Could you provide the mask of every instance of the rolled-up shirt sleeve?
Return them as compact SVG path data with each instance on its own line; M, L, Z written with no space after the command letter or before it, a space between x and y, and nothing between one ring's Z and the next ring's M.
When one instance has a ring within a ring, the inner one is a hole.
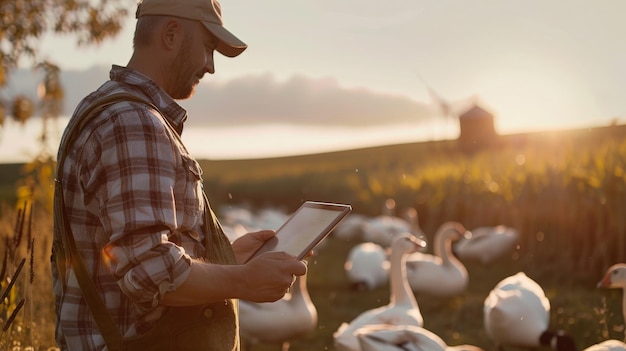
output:
M141 235L129 245L115 243L108 246L105 253L110 259L112 273L116 278L121 289L126 296L130 297L141 310L149 310L157 306L163 294L175 290L187 278L191 264L191 258L178 246L173 244L167 240L168 233ZM131 234L127 237L134 237L137 235Z
M157 306L164 293L175 290L187 277L191 266L191 258L184 248L171 240L171 236L192 228L197 222L202 209L202 198L198 190L200 179L179 175L185 167L184 157L159 117L146 108L138 113L136 106L132 114L117 113L107 124L97 130L91 137L97 139L93 150L85 150L100 155L99 162L92 163L90 173L83 175L85 189L93 189L93 194L100 207L100 223L107 243L103 255L107 265L122 291L141 310L148 310ZM133 118L133 122L118 123L121 118Z

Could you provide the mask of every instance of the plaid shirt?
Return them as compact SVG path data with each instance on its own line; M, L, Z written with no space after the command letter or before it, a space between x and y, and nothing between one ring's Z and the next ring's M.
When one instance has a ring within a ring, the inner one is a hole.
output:
M107 107L81 130L74 145L68 148L64 166L57 178L62 181L66 215L82 258L110 314L125 336L133 336L146 329L163 314L164 308L158 305L163 294L175 290L186 278L190 272L191 258L200 256L204 253L202 229L204 202L202 188L202 170L177 137L167 129L163 117L180 133L187 116L187 112L153 82L143 75L128 68L113 66L109 81L85 98L77 107L74 117L97 98L117 92L127 92L144 98L158 107L163 116L143 103L123 101ZM105 350L106 346L87 305L72 269L69 265L66 272L67 281L62 282L53 263L53 280L57 307L56 335L59 346L64 350Z

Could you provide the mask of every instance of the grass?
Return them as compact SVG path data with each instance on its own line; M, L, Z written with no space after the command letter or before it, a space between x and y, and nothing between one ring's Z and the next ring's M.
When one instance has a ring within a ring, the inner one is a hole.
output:
M16 209L3 205L0 220L0 252L5 259L1 288L3 293L8 292L8 282L13 281L13 285L0 307L0 322L4 327L0 334L0 350L20 351L32 346L33 350L46 349L55 345L54 338L54 303L50 270L50 251L52 239L52 218L44 212L35 210L36 215L30 218L28 209L25 216L22 209ZM11 322L12 314L16 311L14 318ZM24 260L24 263L20 271L20 265Z

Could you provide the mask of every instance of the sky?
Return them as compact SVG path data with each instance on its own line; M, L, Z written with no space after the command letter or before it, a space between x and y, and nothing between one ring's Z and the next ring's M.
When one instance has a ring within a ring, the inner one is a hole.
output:
M221 0L225 26L248 44L249 48L240 57L228 58L216 55L216 74L205 77L195 97L182 103L205 116L196 119L205 123L190 122L192 134L202 134L198 128L205 127L241 134L242 139L234 141L241 149L235 153L212 154L214 158L267 156L383 143L452 137L458 127L438 113L432 93L451 103L457 115L475 101L495 116L496 130L503 134L549 129L602 126L615 121L623 123L626 112L626 36L626 0L525 0L389 0L384 2L368 0L264 1ZM119 36L95 48L77 48L69 38L51 38L44 41L42 51L65 71L88 70L95 66L109 67L112 63L125 65L130 57L134 19L129 15ZM280 149L259 151L269 138L284 145ZM310 138L308 149L297 149ZM255 134L261 141L254 143Z

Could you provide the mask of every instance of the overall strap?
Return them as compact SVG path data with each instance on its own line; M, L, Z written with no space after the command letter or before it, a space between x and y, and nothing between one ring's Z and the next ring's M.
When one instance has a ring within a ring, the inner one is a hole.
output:
M67 217L64 212L65 207L63 193L62 179L58 178L55 181L54 204L54 235L57 242L53 253L63 284L66 282L65 269L68 259L71 264L85 299L92 313L109 351L117 351L121 349L122 336L118 327L113 320L97 290L93 281L90 277L84 262L80 255ZM91 119L99 114L103 109L112 104L124 101L134 101L144 103L159 111L154 105L139 97L126 93L115 93L95 101L79 115L75 117L76 121L65 134L59 148L57 163L57 177L61 176L65 159L66 152L75 140L78 134Z
M203 189L203 195L205 204L204 209L204 237L205 255L208 260L213 263L229 265L236 264L236 258L230 242L216 216L209 205L209 201L207 196Z

